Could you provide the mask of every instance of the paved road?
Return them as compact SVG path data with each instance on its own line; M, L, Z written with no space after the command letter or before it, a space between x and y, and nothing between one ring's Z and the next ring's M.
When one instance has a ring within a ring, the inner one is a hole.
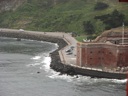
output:
M76 44L77 42L75 38L70 35L72 34L61 32L45 32L33 31L29 31L23 30L25 31L21 30L9 29L0 29L0 31L5 32L13 32L11 33L16 32L22 32L22 35L24 33L39 34L47 36L50 36L58 38L63 38L68 44L69 45L59 51L60 59L61 57L61 62L63 62L65 64L74 64L72 65L76 64ZM67 51L66 53L66 50L70 49L71 46L74 46L73 50L69 53L71 53L70 55Z

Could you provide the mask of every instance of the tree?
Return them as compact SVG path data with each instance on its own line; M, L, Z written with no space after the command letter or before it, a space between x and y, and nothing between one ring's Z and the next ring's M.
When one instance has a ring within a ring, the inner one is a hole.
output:
M87 35L91 35L91 34L95 33L94 27L92 23L90 22L92 21L84 21L83 23L84 31L85 31Z
M106 25L105 29L108 29L106 30L113 28L118 27L122 25L122 22L124 22L125 16L125 15L116 10L115 10L110 14L108 14L100 16L95 16L95 19L99 19Z
M97 2L94 8L94 10L102 10L108 8L108 5L105 3L101 2Z

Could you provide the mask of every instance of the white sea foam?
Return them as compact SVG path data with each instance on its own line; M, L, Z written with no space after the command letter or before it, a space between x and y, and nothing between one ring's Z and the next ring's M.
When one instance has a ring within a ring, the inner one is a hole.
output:
M127 82L127 79L117 80L119 79L113 79L112 82L122 84Z
M39 68L44 70L48 73L48 77L52 79L57 79L68 80L66 81L71 82L72 81L74 77L66 75L60 75L60 72L57 72L50 68L51 61L51 57L48 56L43 58L45 59L40 63L43 63L43 65Z
M42 60L43 66L41 67L39 68L42 69L42 67L44 67L44 69L46 72L50 71L50 69L51 57L45 57L43 61Z
M31 66L37 66L41 65L40 60L44 59L43 58L42 55L39 55L35 56L31 58L33 61L32 63L27 65L28 67Z
M29 64L26 66L36 66L41 64L39 63L35 63L33 64Z
M127 82L127 79L120 80L116 79L112 79L100 78L92 78L88 76L83 76L79 75L75 76L64 75L60 75L60 73L56 72L52 72L52 75L48 76L49 78L54 79L58 79L67 80L65 81L70 82L78 84L83 84L84 83L89 84L102 83L107 83L110 82L108 83L112 82L110 83L124 84Z
M64 74L63 76L63 74L61 75L60 76L60 72L57 72L51 69L50 70L51 57L45 57L43 61L41 62L44 63L43 66L43 68L41 66L40 69L43 69L47 72L48 72L48 77L52 79L57 79L66 80L67 82L78 83L76 84L82 83L93 84L97 83L101 83L106 82L107 83L108 82L122 84L126 83L127 79L120 80L116 79L112 79L100 78L92 78L88 76L84 76L80 75L72 76Z
M73 82L73 81L75 77L66 75L67 74L60 75L60 73L58 72L54 72L56 71L52 72L52 75L48 76L49 78L53 79L57 79L66 80L68 82Z
M52 79L56 79L67 80L65 81L70 82L78 84L80 83L81 85L81 83L92 84L98 83L102 82L100 83L106 82L106 83L108 82L120 84L123 84L127 82L127 79L120 80L116 79L112 79L100 78L92 78L88 76L84 76L78 75L74 76L66 75L67 74L63 75L60 75L60 72L57 72L51 69L50 70L51 57L49 57L49 54L44 53L41 55L35 56L32 58L30 59L32 59L36 62L34 64L30 64L27 66L34 66L41 65L39 68L46 71L48 75L47 76Z
M30 58L36 60L37 60L41 58L41 56L36 56L34 57Z
M57 43L54 45L57 47L59 47Z
M51 57L47 56L47 58L46 56L42 62L43 64L42 68L41 66L40 69L44 69L48 74L48 77L52 79L58 79L67 80L68 82L72 82L72 81L74 77L66 75L60 75L60 72L57 72L51 69L50 68L51 61Z
M98 82L110 82L115 83L122 84L127 82L127 79L120 79L122 80L118 79L109 79L104 78L100 79L97 79Z
M91 79L87 78L89 79L89 83L104 83L102 82L107 83L108 82L121 84L126 83L127 79L121 79L123 80L116 79L112 79L100 78L89 78ZM81 77L80 76L80 78L81 78Z
M41 62L44 63L47 65L50 65L51 61L51 57L45 57L43 61Z

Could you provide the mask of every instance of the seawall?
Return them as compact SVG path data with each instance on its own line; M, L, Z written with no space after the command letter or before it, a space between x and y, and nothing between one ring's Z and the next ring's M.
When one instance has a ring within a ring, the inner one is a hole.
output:
M67 49L68 48L65 46L69 45L68 47L71 47L71 44L75 44L77 42L72 39L75 39L70 36L60 32L56 33L58 32L50 32L52 33L46 32L38 32L28 31L24 31L22 32L18 30L5 29L3 30L4 29L0 30L0 36L3 37L21 38L25 39L29 39L43 41L51 42L56 43L59 45L58 49L51 53L50 54L50 55L52 59L52 63L51 61L50 67L61 74L75 75L78 74L88 76L102 78L119 79L126 79L127 74L123 73L119 73L109 72L101 71L97 70L84 67L85 68L78 66L77 65L77 64L73 62L71 62L71 60L75 60L74 55L75 55L74 53L71 55L67 55L65 51L65 49ZM64 60L65 62L61 61ZM69 39L67 40L64 39ZM75 53L75 50L74 51ZM60 53L62 54L59 54ZM63 57L65 58L62 58Z
M27 31L21 32L18 30L8 30L10 29L6 30L2 29L1 31L0 29L0 37L6 37L17 38L28 39L41 41L45 41L49 42L56 43L59 45L58 49L51 53L50 54L50 55L52 59L52 63L51 61L50 67L56 71L62 73L60 74L65 74L72 75L76 74L73 67L69 65L65 64L62 63L60 58L59 51L60 50L69 44L68 43L68 42L65 41L63 37L59 36L47 35L46 36L47 32L31 32Z

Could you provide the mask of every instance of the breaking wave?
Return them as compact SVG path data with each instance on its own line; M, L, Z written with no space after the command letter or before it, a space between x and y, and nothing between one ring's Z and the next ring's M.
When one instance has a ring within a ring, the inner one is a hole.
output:
M125 84L127 81L127 79L120 80L116 79L112 79L100 78L92 78L88 76L84 76L78 75L72 76L65 74L60 74L60 72L57 72L53 70L50 68L51 58L49 55L50 54L45 53L44 54L32 57L31 59L35 61L34 62L33 64L29 64L26 66L39 66L39 69L43 70L47 73L47 77L51 78L52 79L59 79L64 80L68 82L76 83L77 84L84 83L91 84L102 83L106 83L121 84Z
M93 84L100 83L104 83L102 82L106 83L121 84L125 84L127 80L127 79L120 80L116 79L112 79L100 78L92 78L88 76L84 76L78 75L72 76L65 74L61 74L60 76L60 72L57 72L53 70L50 68L51 58L49 55L49 54L44 53L44 54L32 57L31 59L35 61L34 62L33 64L26 65L29 66L39 66L39 69L43 70L47 73L47 77L48 77L52 79L57 79L66 80L67 82L78 83L76 84L82 83Z
M59 73L55 72L53 72L52 75L49 76L49 78L56 79L60 79L65 80L69 82L78 83L85 83L89 84L102 83L110 83L121 84L125 84L127 81L127 79L120 80L116 79L112 79L100 78L92 78L88 76L80 76L82 75L71 76L64 74L66 75L60 75Z
M106 83L121 84L125 84L127 81L127 79L120 80L116 79L112 79L100 78L92 78L88 76L84 76L78 75L72 76L65 74L60 74L60 72L57 72L53 70L50 68L51 58L49 55L49 53L50 53L54 51L53 49L52 51L51 51L48 53L46 53L38 54L38 55L31 58L33 61L33 63L31 64L26 65L29 66L39 66L40 71L41 70L44 70L47 74L46 73L47 77L48 77L52 79L59 79L64 80L68 82L76 83L77 84L84 83L91 84L102 83ZM56 46L58 46L57 43Z

